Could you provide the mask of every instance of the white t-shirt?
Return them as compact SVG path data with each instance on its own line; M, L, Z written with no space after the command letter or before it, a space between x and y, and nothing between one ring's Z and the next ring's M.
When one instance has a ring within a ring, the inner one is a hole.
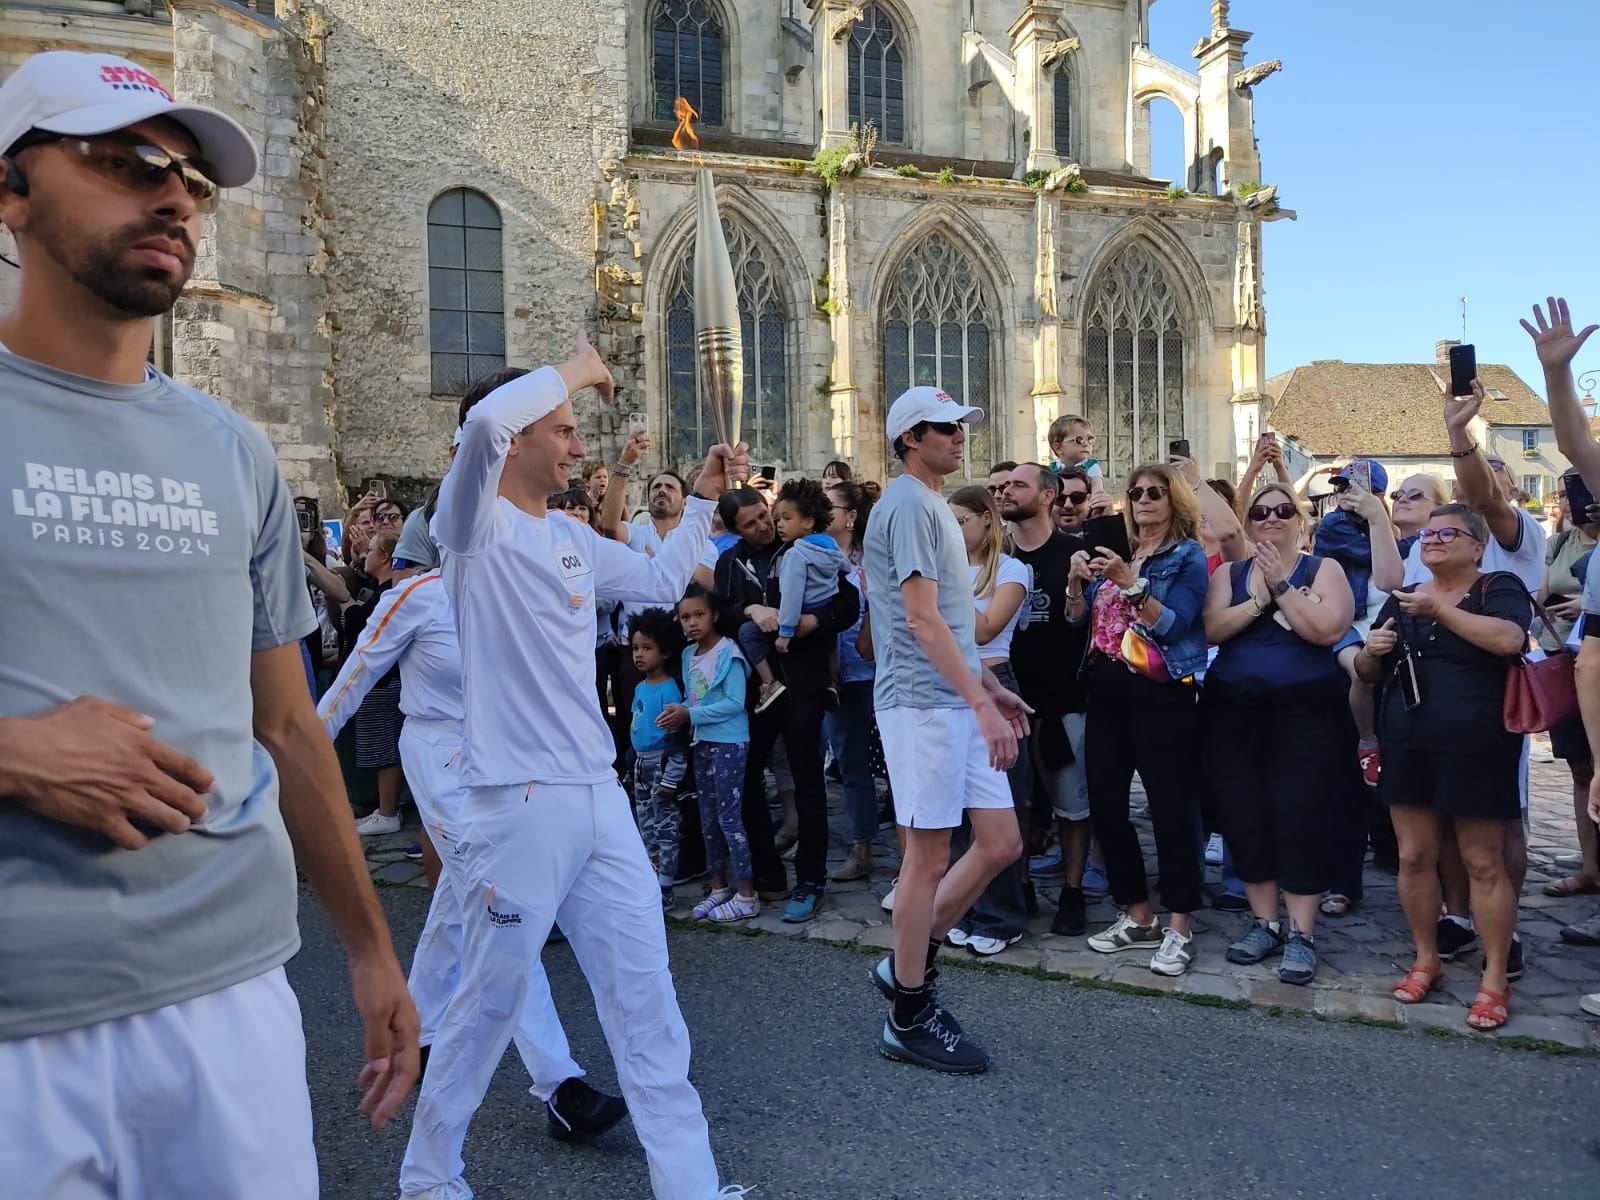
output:
M986 613L1000 587L1007 584L1019 584L1024 590L1023 601L1014 612L1003 629L991 640L978 646L979 658L985 662L1009 658L1011 642L1032 585L1032 572L1030 567L1012 556L1001 554L993 590L988 596L974 596L974 609L981 614ZM970 567L972 583L976 584L980 568L974 565Z
M1524 510L1515 509L1521 531L1516 547L1508 549L1492 536L1483 556L1481 570L1486 573L1502 571L1514 573L1532 593L1543 586L1545 571L1546 535L1542 525ZM1421 561L1421 543L1420 538L1409 551L1405 566L1404 584L1411 585L1431 578L1431 572Z
M461 643L465 721L462 782L471 788L526 783L599 784L615 779L613 742L594 691L596 596L636 602L681 595L706 544L715 505L698 497L688 498L682 522L653 556L636 553L560 512L531 516L496 493L511 438L567 395L560 374L546 366L529 377L529 386L492 393L469 412L458 454L444 483L431 531L439 548Z

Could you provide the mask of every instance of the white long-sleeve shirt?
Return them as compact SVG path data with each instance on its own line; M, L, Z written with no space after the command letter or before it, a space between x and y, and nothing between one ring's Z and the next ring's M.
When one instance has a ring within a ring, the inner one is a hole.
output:
M405 580L380 598L358 644L317 707L330 739L336 737L374 685L398 662L402 684L400 708L408 719L462 723L463 707L460 650L453 614L439 570Z
M443 484L432 528L456 616L463 661L465 716L462 782L474 787L535 783L594 784L613 779L614 742L600 711L594 685L595 597L627 601L681 595L707 542L714 504L694 496L687 501L683 520L654 556L641 555L556 511L535 517L497 495L511 437L566 399L565 385L555 369L546 366L512 387L492 392L469 411L457 456Z

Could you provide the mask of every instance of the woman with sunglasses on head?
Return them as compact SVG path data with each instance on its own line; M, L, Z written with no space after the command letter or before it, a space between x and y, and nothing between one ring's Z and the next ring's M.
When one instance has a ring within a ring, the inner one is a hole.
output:
M1438 867L1446 829L1452 829L1469 877L1471 909L1485 960L1481 984L1466 1020L1474 1029L1494 1029L1506 1023L1509 1000L1507 969L1518 898L1504 859L1508 827L1519 819L1518 774L1522 737L1506 730L1502 714L1508 664L1525 647L1533 610L1527 590L1513 573L1480 571L1491 533L1485 519L1466 504L1448 504L1435 509L1418 539L1429 578L1396 591L1385 604L1356 663L1363 678L1380 686L1379 731L1386 750L1378 797L1390 806L1400 847L1399 893L1416 945L1416 963L1394 987L1395 1000L1419 1004L1441 981L1444 969L1437 936L1442 897Z
M1402 562L1407 558L1434 509L1451 501L1450 488L1444 480L1436 476L1420 473L1405 478L1389 494L1391 522L1396 532L1397 546Z
M1343 568L1333 560L1302 552L1307 522L1290 484L1271 483L1258 490L1246 508L1247 534L1256 548L1252 559L1233 563L1213 573L1205 608L1205 629L1219 650L1206 675L1200 706L1204 757L1224 836L1256 921L1226 952L1229 962L1253 965L1281 951L1280 981L1308 985L1315 974L1314 928L1319 900L1330 879L1329 843L1336 813L1345 807L1352 782L1354 733L1347 702L1345 679L1331 649L1351 628L1352 596ZM1286 928L1279 920L1279 890L1289 917Z
M1195 494L1176 467L1161 463L1141 465L1130 474L1125 517L1132 560L1127 562L1111 547L1094 547L1074 554L1066 597L1069 621L1090 626L1085 666L1089 689L1085 734L1085 769L1094 834L1102 851L1114 901L1124 910L1110 928L1088 940L1089 947L1104 953L1143 948L1156 949L1150 969L1162 975L1182 975L1192 959L1192 912L1202 906L1199 792L1194 786L1198 757L1194 680L1206 665L1207 649L1202 611L1207 588L1206 554L1197 539L1200 511ZM1133 772L1144 781L1155 837L1163 900L1171 919L1165 931L1151 908L1139 836L1128 816Z
M961 531L971 572L975 614L975 635L980 661L1008 691L1021 695L1010 661L1012 637L1032 585L1032 573L1026 564L1004 552L1005 535L999 509L994 498L983 485L969 485L956 490L949 503ZM993 956L1020 940L1027 928L1026 864L1020 859L998 873L947 937L953 945L964 946L979 956ZM1021 829L1026 830L1032 776L1027 759L1027 738L1019 738L1018 759L1006 773ZM965 824L955 835L955 850L963 849L971 838Z

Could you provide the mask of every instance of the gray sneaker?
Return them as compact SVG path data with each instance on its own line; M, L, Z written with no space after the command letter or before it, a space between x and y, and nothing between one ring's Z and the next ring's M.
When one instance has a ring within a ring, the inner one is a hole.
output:
M1243 937L1228 947L1226 954L1226 960L1234 964L1249 965L1257 964L1283 948L1285 938L1281 930L1274 930L1267 922L1257 919Z
M1315 976L1317 958L1313 942L1300 932L1292 932L1284 945L1278 976L1282 983L1302 986L1309 985Z

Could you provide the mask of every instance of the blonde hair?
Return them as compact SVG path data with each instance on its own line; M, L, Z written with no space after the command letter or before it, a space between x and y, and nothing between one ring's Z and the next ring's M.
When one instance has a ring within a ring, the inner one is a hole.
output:
M377 550L383 554L385 558L393 560L401 535L400 531L387 529L379 532L368 545L368 551Z
M983 486L969 485L955 491L949 502L950 506L963 508L975 514L988 515L989 521L981 551L982 560L973 588L976 597L990 597L994 591L1003 550L1001 532L1001 520L995 500Z
M1401 480L1399 486L1403 486L1408 480L1418 480L1426 498L1431 500L1435 506L1447 504L1451 502L1450 492L1443 479L1431 474L1418 472Z
M1197 539L1200 522L1199 501L1191 486L1178 469L1170 464L1152 462L1139 465L1127 476L1127 487L1137 486L1140 480L1150 478L1166 487L1171 504L1172 514L1166 542ZM1139 533L1135 520L1133 504L1126 505L1124 516L1131 544L1136 545Z

